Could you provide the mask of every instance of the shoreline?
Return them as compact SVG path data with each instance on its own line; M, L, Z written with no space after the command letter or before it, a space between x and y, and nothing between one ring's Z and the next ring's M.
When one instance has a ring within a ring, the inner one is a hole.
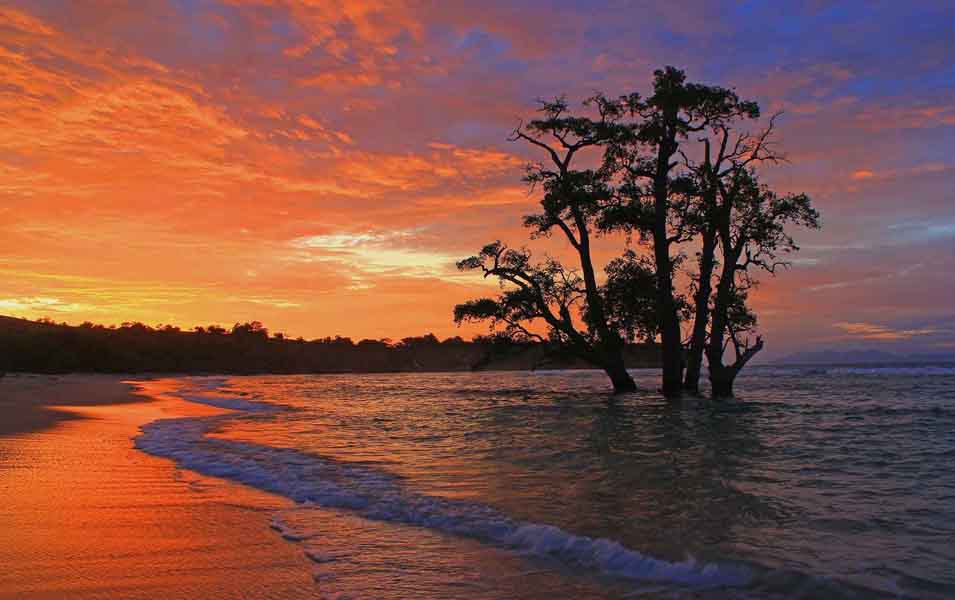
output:
M63 422L85 418L77 409L85 407L104 406L148 402L149 398L141 393L134 385L122 382L127 376L99 374L69 374L63 375L23 373L9 373L0 380L0 414L3 418L0 422L0 438L39 432L51 429Z
M308 557L269 528L271 515L292 505L287 499L224 480L203 476L178 468L173 462L134 449L133 440L142 425L159 419L224 413L221 409L193 404L165 395L164 380L125 381L126 377L102 375L8 376L0 380L0 565L0 598L118 597L129 598L180 597L185 598L232 597L313 597L318 595Z

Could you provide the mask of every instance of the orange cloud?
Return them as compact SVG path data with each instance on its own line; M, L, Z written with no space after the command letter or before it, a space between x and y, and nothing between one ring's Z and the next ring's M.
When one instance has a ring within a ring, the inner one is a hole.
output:
M605 10L562 5L546 12L512 2L426 3L396 0L222 0L188 5L157 2L135 4L14 0L0 10L0 310L23 316L190 324L257 319L294 334L407 335L430 329L445 335L457 333L448 315L454 303L486 290L487 282L456 272L450 264L491 240L526 243L520 219L538 199L520 181L523 163L540 156L504 138L520 119L532 116L534 97L567 92L572 101L600 88L612 94L645 89L652 69L677 58L695 79L708 80L702 47L658 48L657 35L638 36L642 22L695 34L694 44L737 27L710 7L647 7L649 19L630 19L623 7ZM900 282L901 267L882 267L899 253L870 247L877 241L937 243L949 240L951 164L919 158L946 148L941 140L954 118L945 90L873 101L852 84L868 76L859 65L827 57L821 62L805 61L733 68L718 81L762 102L766 112L782 107L780 137L790 161L767 175L783 191L809 191L824 212L826 230L806 235L802 262L756 292L766 324L803 334L778 315L816 314L815 330L832 333L832 323L869 322L905 309L943 311L945 247L932 247L910 263L937 260ZM844 304L837 295L886 309L865 314L822 313L819 307ZM603 237L593 242L601 262L619 253L621 239ZM533 241L534 254L564 256L559 238ZM596 36L591 33L610 21L635 29L623 35ZM837 265L839 258L866 252L866 260ZM909 291L929 281L936 287L919 297ZM932 225L894 230L891 225L909 222Z
M456 279L453 263L459 253L422 245L416 240L361 240L346 248L334 248L334 234L314 231L348 231L390 213L397 228L430 214L441 214L456 201L466 206L497 189L496 177L515 181L523 160L495 149L438 144L393 153L360 148L350 133L325 121L321 105L297 108L294 103L261 104L239 97L226 105L210 82L142 56L115 53L57 33L57 29L21 12L9 20L16 26L16 35L0 37L0 74L11 91L0 91L0 151L17 161L0 160L0 270L6 274L0 289L0 311L27 317L49 316L79 320L136 320L189 323L260 318L292 331L324 333L336 322L327 311L336 304L347 311L352 305L333 297L335 293L390 289L419 306L454 303L446 297L424 301L436 277ZM370 21L358 31L361 43L379 40L388 31L376 31ZM454 330L444 308L421 320L444 323L444 333ZM372 294L358 297L369 307L386 300ZM352 13L342 6L341 18L374 19ZM352 333L379 328L356 324ZM412 288L397 283L401 278L417 281Z
M866 107L855 119L855 123L859 126L872 131L882 131L892 129L920 129L955 125L955 106L949 104L937 105L900 106L878 107Z
M939 332L939 329L929 328L903 329L896 329L885 326L863 322L838 322L833 324L833 326L845 332L850 336L868 340L880 340L887 341L906 340L918 336L932 335Z
M879 181L930 175L941 174L955 170L955 165L935 162L932 162L904 168L897 168L874 171L866 169L857 170L852 173L852 179L858 181L864 181L868 180Z
M0 7L0 27L16 30L23 33L35 35L48 36L53 36L56 32L52 27L26 13L22 12L10 7Z

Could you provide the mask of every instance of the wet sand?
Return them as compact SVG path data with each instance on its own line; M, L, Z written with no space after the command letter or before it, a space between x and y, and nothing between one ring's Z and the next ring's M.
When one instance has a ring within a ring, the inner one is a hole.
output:
M163 382L143 383L152 399L134 393L134 386L112 376L36 376L10 375L0 380L0 566L0 598L288 598L319 597L308 560L296 546L285 541L267 526L274 512L290 505L288 500L217 479L204 478L176 468L172 462L135 451L132 440L140 425L160 418L211 414L220 411L162 395Z
M122 383L120 377L99 375L69 376L18 374L10 374L0 379L0 438L48 429L61 422L81 418L80 414L74 410L57 407L66 406L76 408L86 406L125 404L143 402L144 398L133 394L134 386Z

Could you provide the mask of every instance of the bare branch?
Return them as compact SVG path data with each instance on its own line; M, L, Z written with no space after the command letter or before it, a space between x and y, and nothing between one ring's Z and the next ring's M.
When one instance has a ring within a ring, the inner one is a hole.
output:
M543 142L524 133L519 126L508 139L511 141L515 141L521 139L541 148L546 150L549 154L554 164L563 170L564 165L560 157L556 151L548 145Z

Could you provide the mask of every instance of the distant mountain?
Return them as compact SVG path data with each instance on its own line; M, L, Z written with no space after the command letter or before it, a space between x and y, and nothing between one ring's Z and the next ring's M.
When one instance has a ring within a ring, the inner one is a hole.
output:
M843 351L827 350L796 353L773 362L777 364L867 364L890 363L922 363L955 362L955 353L936 353L898 354L879 350L865 349L856 349Z
M904 359L910 362L925 363L948 362L955 362L955 353L948 352L950 353L923 353L907 355Z

